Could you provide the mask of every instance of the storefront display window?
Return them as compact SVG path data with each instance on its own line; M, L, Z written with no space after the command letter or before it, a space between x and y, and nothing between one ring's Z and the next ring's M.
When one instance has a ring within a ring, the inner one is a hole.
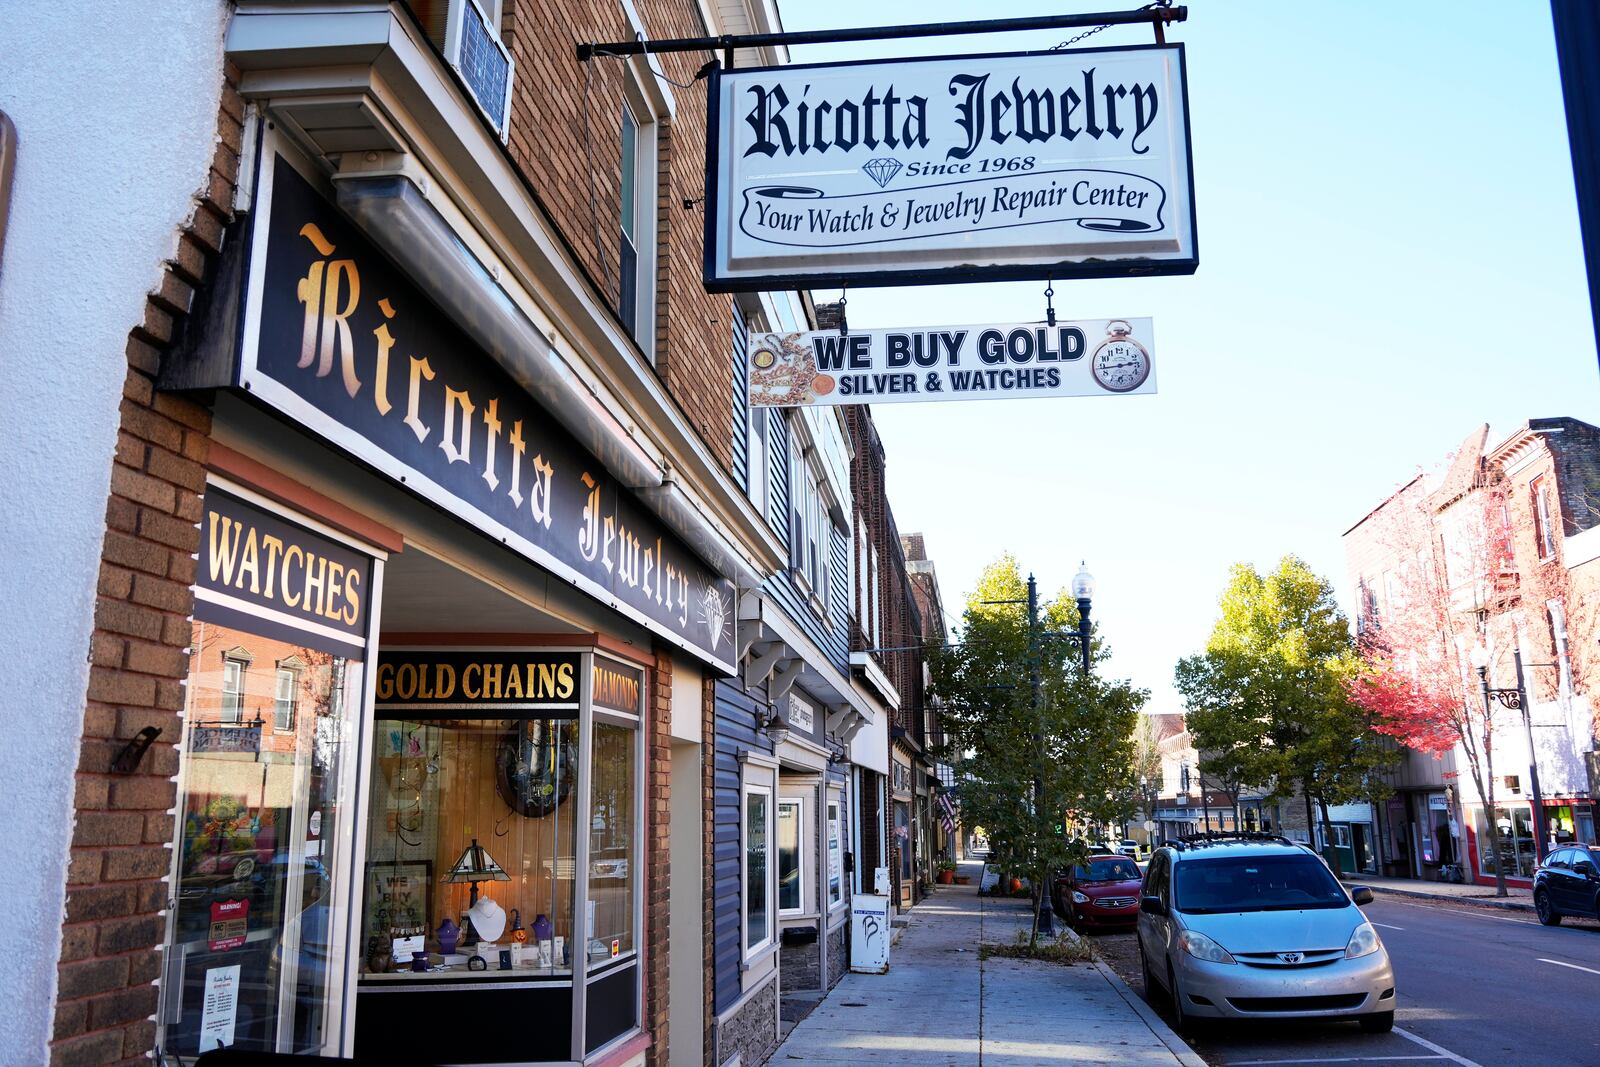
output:
M778 893L780 913L803 911L803 884L801 843L802 803L799 799L783 799L778 802L777 814L778 866Z
M589 861L589 905L591 912L589 951L591 968L598 962L633 953L636 947L635 904L638 869L634 859L635 840L634 825L636 800L635 753L636 728L596 720L593 728L594 770Z
M836 792L829 796L827 807L826 829L827 839L828 900L830 908L843 902L841 823L839 798Z
M178 811L174 902L161 1017L161 1048L184 1059L220 1045L250 1051L318 1052L338 1036L331 1030L336 1010L340 884L334 843L342 832L347 717L351 692L359 692L360 664L338 655L206 620L202 607L194 624L183 738L185 753ZM304 666L289 676L293 691L285 693L280 672L251 670L249 663L270 663L293 656ZM284 699L306 712L280 729L276 710Z
M575 710L561 717L428 719L378 717L375 723L360 972L364 979L427 981L471 973L474 955L500 969L499 947L507 948L511 971L527 976L570 974L574 883L578 722Z
M1500 854L1497 860L1491 847L1482 806L1473 810L1481 873L1491 875L1502 869L1507 876L1530 878L1537 863L1535 845L1532 835L1531 809L1524 804L1511 807L1497 807L1495 811L1499 835Z
M248 1052L319 1053L338 1051L343 1031L344 963L351 924L346 902L352 888L348 862L367 631L367 597L377 567L373 558L265 507L261 500L212 484L204 497L181 741L182 756L174 824L172 887L156 1024L157 1059L176 1063L221 1046ZM340 611L332 612L328 585L337 578Z
M745 797L745 865L746 952L750 953L765 945L771 937L769 909L768 854L768 835L770 794L762 789L750 788Z

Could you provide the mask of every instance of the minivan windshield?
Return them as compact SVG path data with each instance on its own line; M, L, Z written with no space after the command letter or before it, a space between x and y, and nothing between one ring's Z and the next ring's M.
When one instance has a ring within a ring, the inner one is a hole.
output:
M1142 877L1134 862L1127 859L1097 859L1085 864L1077 865L1074 869L1075 880L1081 883L1138 880Z
M1350 901L1325 865L1313 856L1304 854L1243 856L1221 856L1213 858L1186 858L1174 865L1174 906L1183 912L1195 914L1338 908L1346 906Z

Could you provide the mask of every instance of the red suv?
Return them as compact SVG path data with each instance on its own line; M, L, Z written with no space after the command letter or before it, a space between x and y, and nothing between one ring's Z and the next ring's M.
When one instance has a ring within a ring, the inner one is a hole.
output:
M1054 910L1063 920L1076 927L1131 928L1138 921L1142 876L1135 861L1123 856L1105 855L1092 857L1057 876L1053 894Z

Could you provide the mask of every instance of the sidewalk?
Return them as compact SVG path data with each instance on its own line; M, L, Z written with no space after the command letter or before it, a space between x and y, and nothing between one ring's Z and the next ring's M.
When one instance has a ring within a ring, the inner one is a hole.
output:
M1376 892L1416 898L1448 900L1482 906L1529 911L1533 910L1531 889L1508 885L1506 898L1496 898L1494 887L1474 884L1461 884L1411 879L1373 877L1358 873L1339 875L1347 885L1366 885Z
M979 897L974 886L943 886L909 913L909 924L893 950L888 975L848 974L774 1052L768 1067L794 1065L915 1064L919 1067L1068 1067L1075 1064L1115 1064L1130 1067L1204 1067L1203 1061L1111 971L1101 964L1068 966L1031 961L977 958L979 943L1008 943L1030 920L1026 901ZM977 876L980 864L968 863L961 872Z

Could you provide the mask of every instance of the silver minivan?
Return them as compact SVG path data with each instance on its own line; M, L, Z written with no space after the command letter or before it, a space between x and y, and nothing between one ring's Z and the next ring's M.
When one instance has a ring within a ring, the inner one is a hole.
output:
M1181 1031L1198 1018L1353 1018L1369 1033L1392 1029L1396 996L1392 966L1381 939L1357 906L1372 901L1371 889L1356 885L1348 894L1321 859L1306 848L1285 839L1259 834L1191 839L1158 849L1152 858L1143 885L1137 928L1146 999L1154 999L1158 988L1166 991Z

